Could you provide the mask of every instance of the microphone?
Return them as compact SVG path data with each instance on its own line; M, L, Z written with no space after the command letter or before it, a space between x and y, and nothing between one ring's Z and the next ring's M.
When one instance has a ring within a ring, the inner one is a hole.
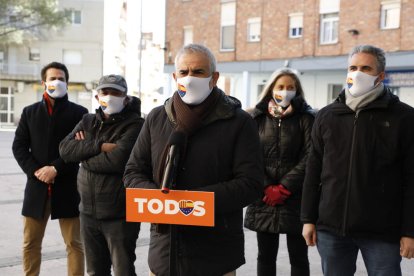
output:
M180 158L180 152L185 141L185 134L180 131L175 131L170 135L168 143L169 147L169 151L165 163L165 168L162 181L161 191L166 194L167 194L172 186L172 184L175 179L176 171L177 171Z

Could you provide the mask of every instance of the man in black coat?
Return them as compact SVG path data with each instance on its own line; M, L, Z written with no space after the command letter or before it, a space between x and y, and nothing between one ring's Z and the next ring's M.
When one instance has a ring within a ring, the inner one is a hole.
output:
M324 275L354 275L358 251L360 251L369 275L401 275L401 257L414 258L414 173L414 109L400 101L382 82L385 76L385 54L382 49L369 45L359 45L350 52L348 66L347 86L333 103L320 110L313 125L312 136L312 149L308 158L302 199L301 219L304 224L303 235L308 245L317 245L321 258Z
M224 94L216 85L219 75L216 69L215 59L210 50L201 45L189 44L178 52L175 64L176 70L173 76L177 83L178 91L161 106L151 111L147 118L127 164L124 178L126 187L157 189L161 186L167 153L174 139L180 146L180 159L177 167L173 189L214 192L215 202L215 227L186 226L182 225L152 225L148 259L151 272L158 276L188 275L195 276L210 276L235 275L235 270L245 262L244 253L243 208L258 198L263 182L263 164L257 127L251 116L241 109L239 100Z
M116 276L136 276L134 263L136 258L135 251L140 225L134 222L126 222L126 209L125 188L122 179L126 164L144 121L141 117L141 102L137 97L127 96L127 83L121 75L106 75L101 78L98 85L96 98L100 105L95 114L86 114L73 130L60 144L60 154L65 161L72 162L81 162L77 180L79 193L81 198L80 209L81 234L84 243L87 271L88 275L111 275L111 265Z
M80 237L79 215L78 206L80 200L76 185L76 178L78 170L78 163L65 163L60 157L58 148L60 142L74 127L89 110L68 100L67 90L69 75L66 65L56 62L52 62L41 69L42 84L45 88L42 100L24 108L16 132L12 148L15 158L27 177L22 213L24 220L23 265L25 275L39 275L41 262L41 250L43 235L50 215L52 220L58 218L68 257L68 275L84 275L84 259L83 248Z

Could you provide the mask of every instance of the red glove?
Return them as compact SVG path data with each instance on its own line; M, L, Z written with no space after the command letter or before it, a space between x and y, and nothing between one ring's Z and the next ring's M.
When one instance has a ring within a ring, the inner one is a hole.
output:
M266 204L270 206L274 206L277 204L284 204L284 202L291 194L291 192L286 189L282 184L277 184L279 185L270 185L265 188L265 195L263 199L263 200Z

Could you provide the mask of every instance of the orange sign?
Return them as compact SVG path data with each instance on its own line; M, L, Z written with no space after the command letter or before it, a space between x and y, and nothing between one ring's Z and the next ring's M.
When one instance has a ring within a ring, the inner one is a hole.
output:
M206 226L214 226L214 192L208 192L172 190L166 194L160 192L162 190L130 188L126 188L126 220L136 222L145 222L171 224Z

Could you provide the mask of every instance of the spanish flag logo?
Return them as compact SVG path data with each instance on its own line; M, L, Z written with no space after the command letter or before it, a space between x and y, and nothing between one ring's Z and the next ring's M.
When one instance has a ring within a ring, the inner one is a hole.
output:
M49 85L48 87L47 85L47 90L51 93L53 93L56 89L55 85Z
M350 77L348 77L346 82L348 86L348 89L352 87L353 85L353 79Z
M276 99L274 100L280 101L284 100L283 99L281 95L275 94L274 98Z
M100 100L99 103L103 111L104 110L108 107L108 106L107 102L103 101Z
M194 202L190 200L180 200L179 203L179 207L181 212L186 216L190 215L193 212L194 208Z
M184 97L186 94L186 90L185 86L181 84L177 84L178 92L181 97Z

